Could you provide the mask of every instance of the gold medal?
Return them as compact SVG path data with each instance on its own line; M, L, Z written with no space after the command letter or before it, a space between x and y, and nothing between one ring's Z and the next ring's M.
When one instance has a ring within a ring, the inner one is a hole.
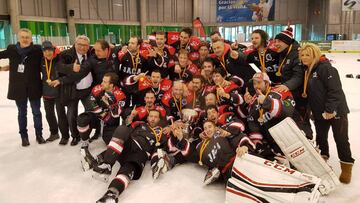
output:
M264 121L262 117L259 117L258 120L259 123L263 123Z
M276 76L280 76L279 77L282 75L281 72L277 71L279 72L276 72Z
M51 58L50 64L48 67L48 63L46 58L44 58L45 63L45 67L47 78L46 82L49 83L52 81L50 79L51 75L52 64L52 60Z
M305 98L307 98L307 94L306 93L302 93L302 97Z
M142 82L146 79L143 77L142 77L138 80L141 82Z
M158 133L155 132L157 131L153 128L149 126L149 127L153 133L155 137L156 142L155 145L157 147L161 146L160 145L161 138L163 133L163 128L159 127L160 128L160 132Z
M210 141L210 139L206 139L208 140L203 141L203 143L201 144L199 156L199 163L198 161L199 165L203 166L201 165L203 165L202 161L203 153L205 150Z

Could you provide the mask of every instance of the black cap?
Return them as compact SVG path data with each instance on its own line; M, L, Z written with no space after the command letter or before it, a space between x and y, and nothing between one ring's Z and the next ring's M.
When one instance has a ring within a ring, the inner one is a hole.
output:
M51 42L49 41L44 41L42 44L42 49L43 51L48 50L54 50L55 49Z

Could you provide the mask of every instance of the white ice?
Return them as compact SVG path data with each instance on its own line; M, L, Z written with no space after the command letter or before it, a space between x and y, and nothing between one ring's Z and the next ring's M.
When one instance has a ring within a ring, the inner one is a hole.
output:
M8 83L8 72L0 72L0 176L0 203L35 202L50 203L63 203L94 202L104 194L108 185L93 179L90 172L84 173L80 166L79 155L79 146L59 146L57 141L43 145L36 144L31 111L28 107L28 123L30 146L25 148L21 146L21 140L18 132L16 102L6 99ZM119 202L155 202L159 203L168 202L178 203L207 202L221 203L225 201L225 184L217 184L204 187L202 183L206 170L194 164L184 164L175 168L155 181L152 180L150 167L147 165L140 180L131 182L128 187L120 197ZM346 73L360 74L360 62L356 61L360 58L360 54L326 54L330 59L334 60L333 65L338 68L351 113L349 115L349 134L352 152L356 161L360 160L360 138L358 134L360 127L359 123L360 119L360 79L345 78ZM321 197L321 202L338 203L349 202L353 203L360 202L360 168L357 161L354 166L352 183L348 185L341 184L336 191L325 197ZM331 133L329 139L331 156L329 162L337 175L341 174L335 144ZM94 155L106 147L99 140L91 144L91 151ZM49 133L43 108L43 114L44 138L48 137ZM3 59L0 64L7 63Z

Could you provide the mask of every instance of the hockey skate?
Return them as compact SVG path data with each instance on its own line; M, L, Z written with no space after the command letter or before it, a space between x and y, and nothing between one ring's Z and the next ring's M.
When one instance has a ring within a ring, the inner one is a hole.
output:
M85 172L93 168L95 164L96 166L97 164L97 163L96 159L92 156L87 147L83 147L80 149L81 159L81 163L83 171Z
M218 168L211 168L213 169L209 169L205 176L204 180L204 184L207 185L208 185L216 181L220 176L220 172Z
M170 158L165 152L158 150L158 153L159 159L157 162L153 163L151 167L152 169L152 175L154 180L155 180L159 177L161 173L165 173L172 168L172 164L171 163Z
M100 199L95 202L98 203L116 203L118 202L118 198L117 198L116 194L109 190L100 198Z
M92 176L93 178L104 182L108 182L109 181L109 177L111 174L111 170L112 168L110 164L102 163L103 164L95 165L93 169L94 172Z

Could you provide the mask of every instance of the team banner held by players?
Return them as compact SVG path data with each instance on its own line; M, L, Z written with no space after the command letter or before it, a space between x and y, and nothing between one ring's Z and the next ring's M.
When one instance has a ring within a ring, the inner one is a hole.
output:
M217 0L217 22L247 22L251 21L262 22L270 21L274 20L275 0Z
M353 11L360 10L360 0L342 0L342 11Z

